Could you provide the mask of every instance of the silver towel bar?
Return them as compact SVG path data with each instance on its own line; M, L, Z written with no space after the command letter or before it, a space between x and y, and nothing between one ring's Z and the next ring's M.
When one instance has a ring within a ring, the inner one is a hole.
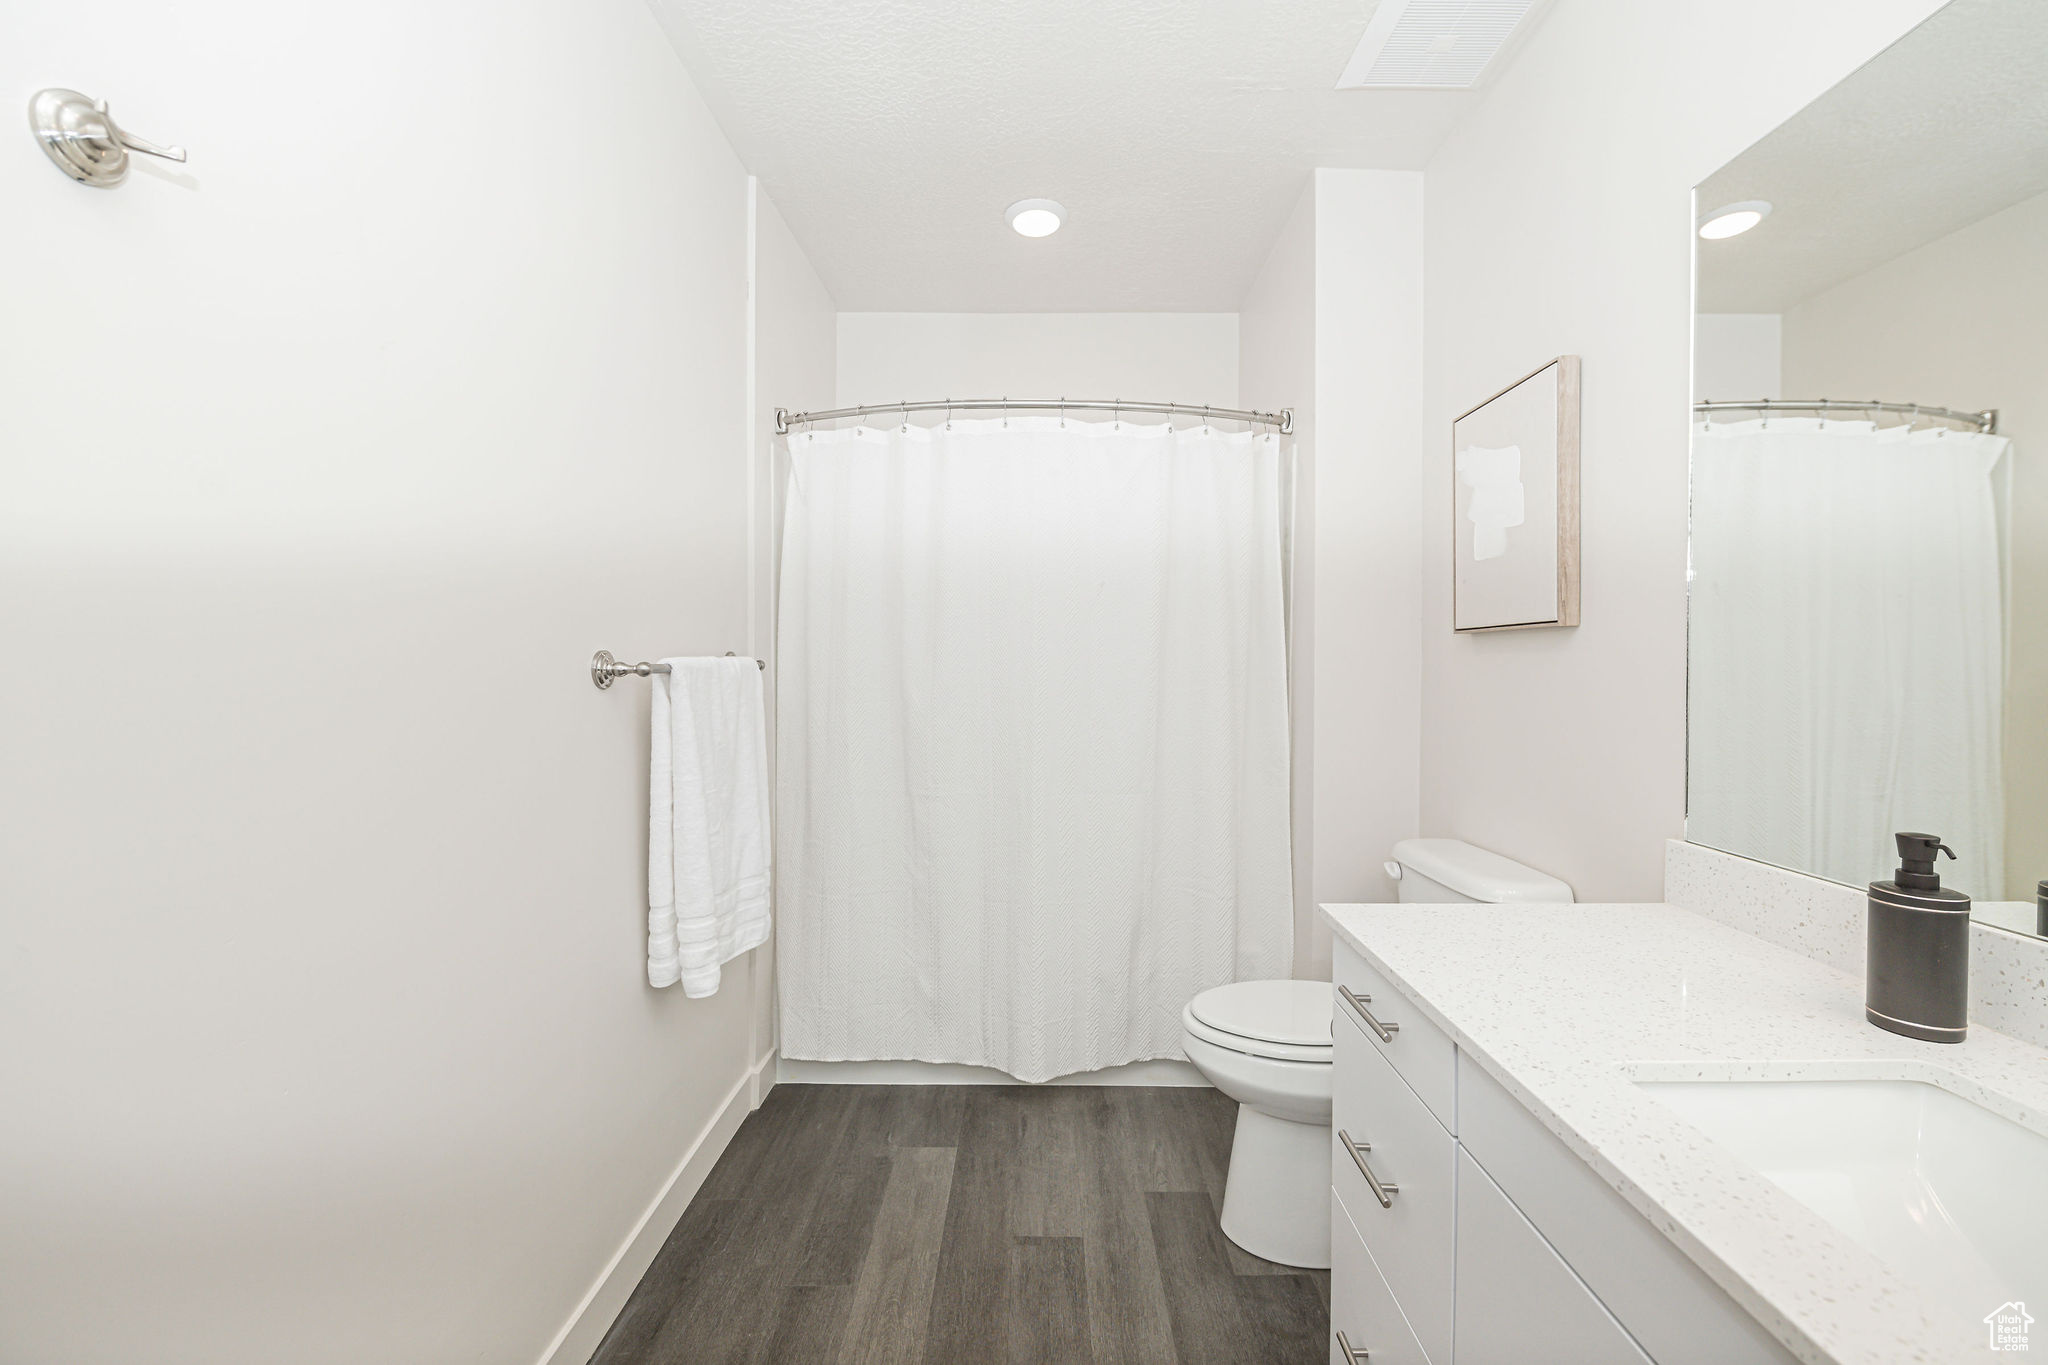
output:
M617 660L608 650L598 650L591 659L591 673L594 684L600 690L608 689L617 678L630 675L649 676L657 673L666 674L672 671L668 664L657 662L628 663ZM764 671L766 666L764 660L755 659L757 666ZM730 651L723 657L738 657Z

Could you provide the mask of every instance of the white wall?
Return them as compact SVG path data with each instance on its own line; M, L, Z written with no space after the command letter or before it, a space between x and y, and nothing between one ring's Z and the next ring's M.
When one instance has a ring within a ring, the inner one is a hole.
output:
M1692 185L1932 11L1937 0L1874 0L1856 5L1737 0L1709 6L1560 0L1480 106L1427 166L1426 358L1429 433L1424 514L1422 826L1428 834L1462 837L1567 879L1584 900L1655 900L1661 881L1662 840L1683 830L1685 587ZM1450 425L1455 414L1563 352L1584 357L1582 626L1457 637L1449 631Z
M1421 697L1419 567L1423 531L1414 514L1421 501L1424 442L1424 180L1416 172L1319 170L1316 174L1317 225L1316 661L1315 890L1318 903L1393 900L1396 888L1382 870L1394 842L1418 833ZM1330 968L1328 940L1320 940L1311 975L1325 976Z
M1294 478L1290 576L1290 701L1292 716L1293 883L1295 932L1294 975L1311 979L1318 949L1327 943L1328 929L1317 924L1314 853L1316 680L1314 642L1317 598L1315 581L1316 297L1317 193L1312 176L1244 297L1240 314L1239 394L1242 404L1262 410L1293 409Z
M1392 900L1394 888L1381 868L1395 842L1418 832L1420 632L1417 604L1420 527L1414 512L1421 498L1423 181L1420 173L1319 169L1254 281L1242 307L1244 401L1263 407L1294 406L1297 479L1294 573L1294 650L1297 975L1322 978L1330 971L1329 937L1312 908L1320 903Z
M1239 321L1236 314L1166 313L841 313L838 322L838 405L949 397L1122 398L1237 406Z
M1701 313L1694 318L1693 400L1742 401L1784 397L1781 379L1782 357L1782 315L1774 313L1728 314Z
M60 80L102 97L134 132L191 148L187 167L142 162L118 191L64 179L19 128L0 144L0 314L0 470L0 743L9 776L0 789L0 1359L43 1362L523 1362L537 1359L702 1135L745 1113L751 1007L746 963L707 1001L645 985L646 683L593 690L586 661L599 645L628 657L747 648L746 178L642 0L372 0L341 8L111 0L90 15L52 4L0 8L0 85L13 101Z
M2006 896L2031 901L2035 884L2048 875L2048 325L2048 194L2022 202L1799 303L1785 313L1785 382L1801 396L1828 394L1874 396L1966 410L2000 409L2000 431L2013 440L2010 554L2012 593L2005 757L2007 812Z
M749 652L770 662L766 682L772 687L775 679L774 628L781 536L781 498L788 467L780 457L786 443L774 431L774 409L827 407L833 403L837 348L837 305L773 202L754 181L754 353L749 520L750 531ZM754 955L754 1056L764 1061L776 1037L773 939Z

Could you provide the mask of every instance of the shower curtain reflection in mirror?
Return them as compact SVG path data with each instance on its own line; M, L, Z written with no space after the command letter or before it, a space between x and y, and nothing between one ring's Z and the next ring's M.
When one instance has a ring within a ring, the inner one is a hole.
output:
M1266 433L1018 416L935 425L810 431L792 437L779 615L778 774L781 1055L808 1060L902 1059L987 1065L1029 1081L1180 1053L1180 1010L1195 993L1230 980L1290 975L1292 928L1280 437Z
M2001 760L2005 667L2001 480L2006 477L2006 439L1975 432L1777 417L1694 427L1689 657L1688 840L1853 885L1889 876L1897 861L1890 836L1899 829L1937 832L1959 855L1943 881L1982 899L2000 899L2004 868Z

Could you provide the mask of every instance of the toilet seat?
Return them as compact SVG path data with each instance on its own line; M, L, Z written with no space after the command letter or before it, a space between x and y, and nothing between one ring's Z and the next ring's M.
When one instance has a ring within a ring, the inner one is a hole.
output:
M1200 993L1183 1009L1183 1024L1190 1035L1230 1051L1281 1061L1328 1064L1332 1061L1331 989L1326 982L1270 980L1232 983Z

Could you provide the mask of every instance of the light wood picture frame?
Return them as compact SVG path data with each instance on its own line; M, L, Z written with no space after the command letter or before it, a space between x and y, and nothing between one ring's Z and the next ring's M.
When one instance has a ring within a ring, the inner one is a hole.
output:
M1453 423L1452 472L1453 631L1462 634L1578 625L1580 609L1579 479L1581 362L1576 355L1555 358L1459 416Z

